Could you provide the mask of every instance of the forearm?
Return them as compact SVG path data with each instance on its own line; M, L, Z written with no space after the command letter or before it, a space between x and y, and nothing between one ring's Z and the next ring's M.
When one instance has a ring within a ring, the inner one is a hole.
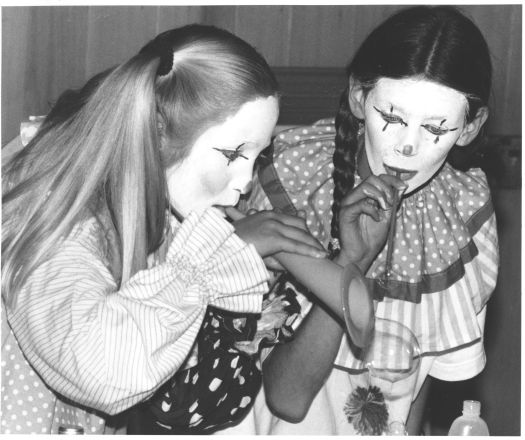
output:
M344 268L330 260L313 258L292 254L278 254L278 258L282 265L293 274L295 278L321 301L337 318L345 321L346 327L353 342L360 347L366 346L373 331L374 313L374 306L371 293L367 288L363 276L353 263Z
M316 259L295 254L283 253L279 253L276 257L281 264L302 284L318 297L340 320L344 319L342 308L340 289L341 289L341 277L344 269L338 264L328 259Z
M330 373L341 342L343 331L342 324L337 321L319 305L314 304L310 312L298 328L292 341L275 347L263 365L263 375L264 387L268 406L272 412L284 420L294 423L301 421L305 416L315 396Z
M70 294L67 289L55 290L43 289L41 298L32 299L29 291L19 295L20 307L9 313L10 323L24 353L35 369L53 390L79 403L111 414L118 413L152 394L161 383L161 378L168 378L181 366L197 335L204 312L204 307L191 307L192 315L180 320L180 314L160 305L154 306L123 298L116 292L107 294L83 278L76 281Z
M357 266L364 275L370 266L375 256L367 256L360 259L350 259L345 253L341 252L333 260L334 262L343 267L351 263Z

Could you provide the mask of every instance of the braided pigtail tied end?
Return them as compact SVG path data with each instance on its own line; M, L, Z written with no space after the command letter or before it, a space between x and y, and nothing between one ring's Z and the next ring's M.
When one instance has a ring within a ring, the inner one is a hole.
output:
M340 253L341 249L340 242L338 238L331 238L328 245L329 257L331 260L335 259Z

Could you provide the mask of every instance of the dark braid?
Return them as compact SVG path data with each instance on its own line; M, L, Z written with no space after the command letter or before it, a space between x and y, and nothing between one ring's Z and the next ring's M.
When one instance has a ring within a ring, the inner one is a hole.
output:
M359 121L350 111L348 98L349 96L349 88L347 87L341 95L339 110L336 116L335 121L336 134L335 141L335 150L333 156L334 169L332 175L334 187L332 211L331 234L332 238L339 238L339 211L341 202L347 191L353 188L355 180L356 158L358 143L357 133L359 128Z

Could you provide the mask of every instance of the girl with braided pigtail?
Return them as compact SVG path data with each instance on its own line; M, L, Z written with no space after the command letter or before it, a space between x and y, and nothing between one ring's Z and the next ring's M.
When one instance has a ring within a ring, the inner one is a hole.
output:
M432 377L447 381L467 380L482 371L486 362L483 341L486 304L496 284L499 259L495 216L486 177L477 164L475 154L487 116L491 82L491 62L487 44L477 26L454 6L415 6L401 10L376 27L359 47L347 69L347 82L336 118L319 120L311 126L292 128L275 136L272 161L261 166L248 205L253 209L279 208L304 211L308 229L331 252L333 261L339 264L347 258L360 262L369 289L373 292L375 317L400 323L416 336L421 352L418 374L394 384L404 397L388 402L388 419L405 423L409 435L421 434L423 408ZM360 398L381 402L380 392L360 393L367 384L367 366L341 324L303 287L291 280L302 308L302 322L297 326L293 341L273 348L267 359L272 361L267 371L266 402L255 416L263 434L368 434L385 432L384 410L376 411L368 421L358 410ZM381 235L377 253L370 259L355 254L373 244L374 230L382 219L372 212L359 216L360 233L349 235L357 223L347 210L350 205L374 206L378 200L382 209L390 203L397 210L387 240ZM397 190L398 201L374 199L378 189L389 185Z

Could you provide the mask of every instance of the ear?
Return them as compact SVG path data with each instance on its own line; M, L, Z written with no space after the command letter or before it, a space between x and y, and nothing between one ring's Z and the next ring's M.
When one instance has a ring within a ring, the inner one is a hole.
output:
M166 138L166 130L164 118L158 111L156 114L156 120L157 132L158 140L159 138L161 148L165 147L167 139Z
M487 107L481 107L477 112L476 116L473 121L472 121L466 125L456 143L456 145L461 146L466 146L475 139L488 117L489 111Z
M363 89L360 83L351 76L349 79L349 97L348 95L350 109L353 115L359 119L365 119L364 105L365 101L365 94Z
M162 135L164 135L165 129L165 125L163 116L157 111L156 114L156 123L159 136Z

